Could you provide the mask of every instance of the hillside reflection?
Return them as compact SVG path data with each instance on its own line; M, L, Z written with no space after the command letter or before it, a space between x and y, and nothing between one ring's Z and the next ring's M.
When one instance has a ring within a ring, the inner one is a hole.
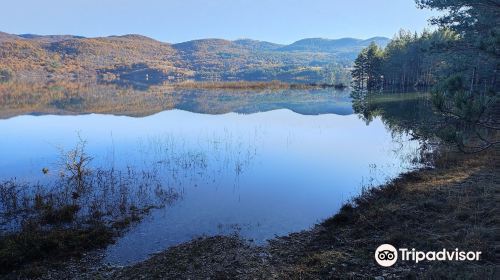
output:
M350 101L349 91L332 89L290 90L229 90L177 89L167 86L152 86L145 90L139 90L131 86L125 87L112 84L80 83L73 82L33 83L17 83L13 81L5 83L0 83L0 118L4 119L21 115L43 115L47 114L68 115L95 113L121 115L136 117L148 116L163 111L173 109L180 109L191 112L209 114L222 114L231 112L244 113L251 113L267 111L278 109L289 109L302 115L314 115L328 113L347 115L353 113Z

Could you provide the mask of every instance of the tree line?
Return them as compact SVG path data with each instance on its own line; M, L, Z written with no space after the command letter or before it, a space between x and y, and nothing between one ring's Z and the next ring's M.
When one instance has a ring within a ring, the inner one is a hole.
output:
M446 70L443 66L449 67L450 63L443 63L446 56L449 55L447 48L456 43L458 37L456 33L448 29L442 29L432 32L425 30L420 34L410 32L410 31L401 30L383 50L374 43L361 51L354 63L354 68L352 72L354 86L358 89L372 91L378 90L407 91L417 89L428 88L436 83L440 76L444 76L446 71L450 71L451 69Z
M413 33L409 31L401 30L383 50L373 43L359 54L355 61L352 73L354 86L362 90L398 90L403 91L433 86L451 76L459 76L471 91L485 91L498 89L498 76L500 44L500 0L477 0L473 1L451 0L416 0L419 7L447 11L446 15L431 19L432 23L438 26L438 30L432 31L424 30L421 34Z
M429 20L438 28L433 31L425 30L419 34L409 31L401 30L384 49L380 48L374 43L362 50L356 59L351 73L355 90L368 93L379 92L405 92L419 90L432 91L432 99L436 109L447 118L442 129L449 132L447 137L458 143L462 150L472 152L481 151L500 143L497 132L500 130L498 93L499 89L498 74L500 66L499 54L500 50L500 0L416 0L417 7L424 9L433 9L443 12L441 16Z

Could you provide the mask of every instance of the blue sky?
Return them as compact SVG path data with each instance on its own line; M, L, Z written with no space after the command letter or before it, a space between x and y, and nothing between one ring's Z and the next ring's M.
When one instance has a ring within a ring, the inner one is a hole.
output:
M0 31L18 34L26 33L43 34L69 34L93 37L98 36L119 35L137 33L163 41L173 43L202 38L221 38L228 39L249 38L281 43L290 43L299 39L314 37L332 38L351 37L364 39L375 36L391 37L401 28L419 31L428 26L427 19L436 13L417 9L413 0L243 0L84 0L8 0L1 4L0 15Z

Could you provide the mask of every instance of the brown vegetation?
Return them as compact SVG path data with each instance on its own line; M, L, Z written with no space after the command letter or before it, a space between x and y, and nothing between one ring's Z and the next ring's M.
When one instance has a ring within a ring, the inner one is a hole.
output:
M174 88L197 89L221 89L244 90L263 90L270 89L268 90L279 89L300 89L323 88L336 88L341 89L347 87L341 84L335 85L324 83L319 84L317 83L302 83L298 84L282 82L275 80L274 81L264 82L239 81L229 82L204 82L188 81L169 85Z
M152 82L152 80L160 80L174 82L190 80L207 81L236 81L240 80L263 81L278 80L297 83L304 83L308 81L346 84L350 78L347 69L350 59L339 58L338 54L323 52L293 52L255 48L255 43L250 46L240 41L230 41L215 39L198 40L177 44L163 43L143 36L135 35L115 36L95 38L86 38L71 36L39 36L23 37L0 32L0 71L11 71L15 78L24 80L73 79L93 79L114 80L118 78ZM332 75L332 69L336 71L337 75Z
M494 279L497 272L495 261L495 225L498 218L498 209L495 201L498 199L499 171L498 166L492 163L498 162L500 154L496 151L492 154L466 156L455 153L445 153L437 160L435 169L429 169L408 173L384 186L367 191L343 207L338 214L327 220L312 232L301 233L271 242L270 251L283 255L275 261L287 278L365 278L379 276L387 278L457 279L457 278ZM481 262L424 262L417 264L409 262L397 262L392 268L382 268L375 263L373 256L376 247L385 243L393 244L397 248L414 248L425 251L458 248L462 250L483 251Z
M62 270L45 279L53 279L60 274L78 279L95 278L132 279L198 279L202 278L219 279L369 279L377 277L385 279L498 279L495 248L498 214L497 202L500 182L498 161L500 151L496 150L489 154L464 155L453 152L442 153L436 162L436 168L410 172L381 187L368 190L341 208L338 214L309 230L271 240L268 246L253 246L237 237L213 237L199 239L176 246L154 256L149 260L129 267L121 268L101 266L97 269L81 266L76 270ZM373 257L375 249L382 243L389 243L401 248L416 248L420 250L439 250L443 248L482 251L482 259L478 262L421 262L417 264L399 261L388 269L377 265Z
M142 171L140 175L133 170L128 170L126 174L115 170L93 169L88 165L92 159L85 151L85 141L81 141L75 149L62 154L61 170L55 182L44 186L24 184L15 180L0 182L0 250L0 277L15 278L22 276L33 277L31 268L56 263L65 257L78 256L93 249L104 247L112 242L125 228L145 215L153 208L166 206L178 199L179 194L170 188L165 188L158 184L154 174ZM45 168L41 171L46 174L50 171Z

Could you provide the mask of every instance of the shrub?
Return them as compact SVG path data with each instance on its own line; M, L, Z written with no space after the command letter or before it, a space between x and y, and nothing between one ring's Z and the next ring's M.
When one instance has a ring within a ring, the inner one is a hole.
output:
M5 82L9 80L13 77L13 72L9 69L0 69L0 82Z

